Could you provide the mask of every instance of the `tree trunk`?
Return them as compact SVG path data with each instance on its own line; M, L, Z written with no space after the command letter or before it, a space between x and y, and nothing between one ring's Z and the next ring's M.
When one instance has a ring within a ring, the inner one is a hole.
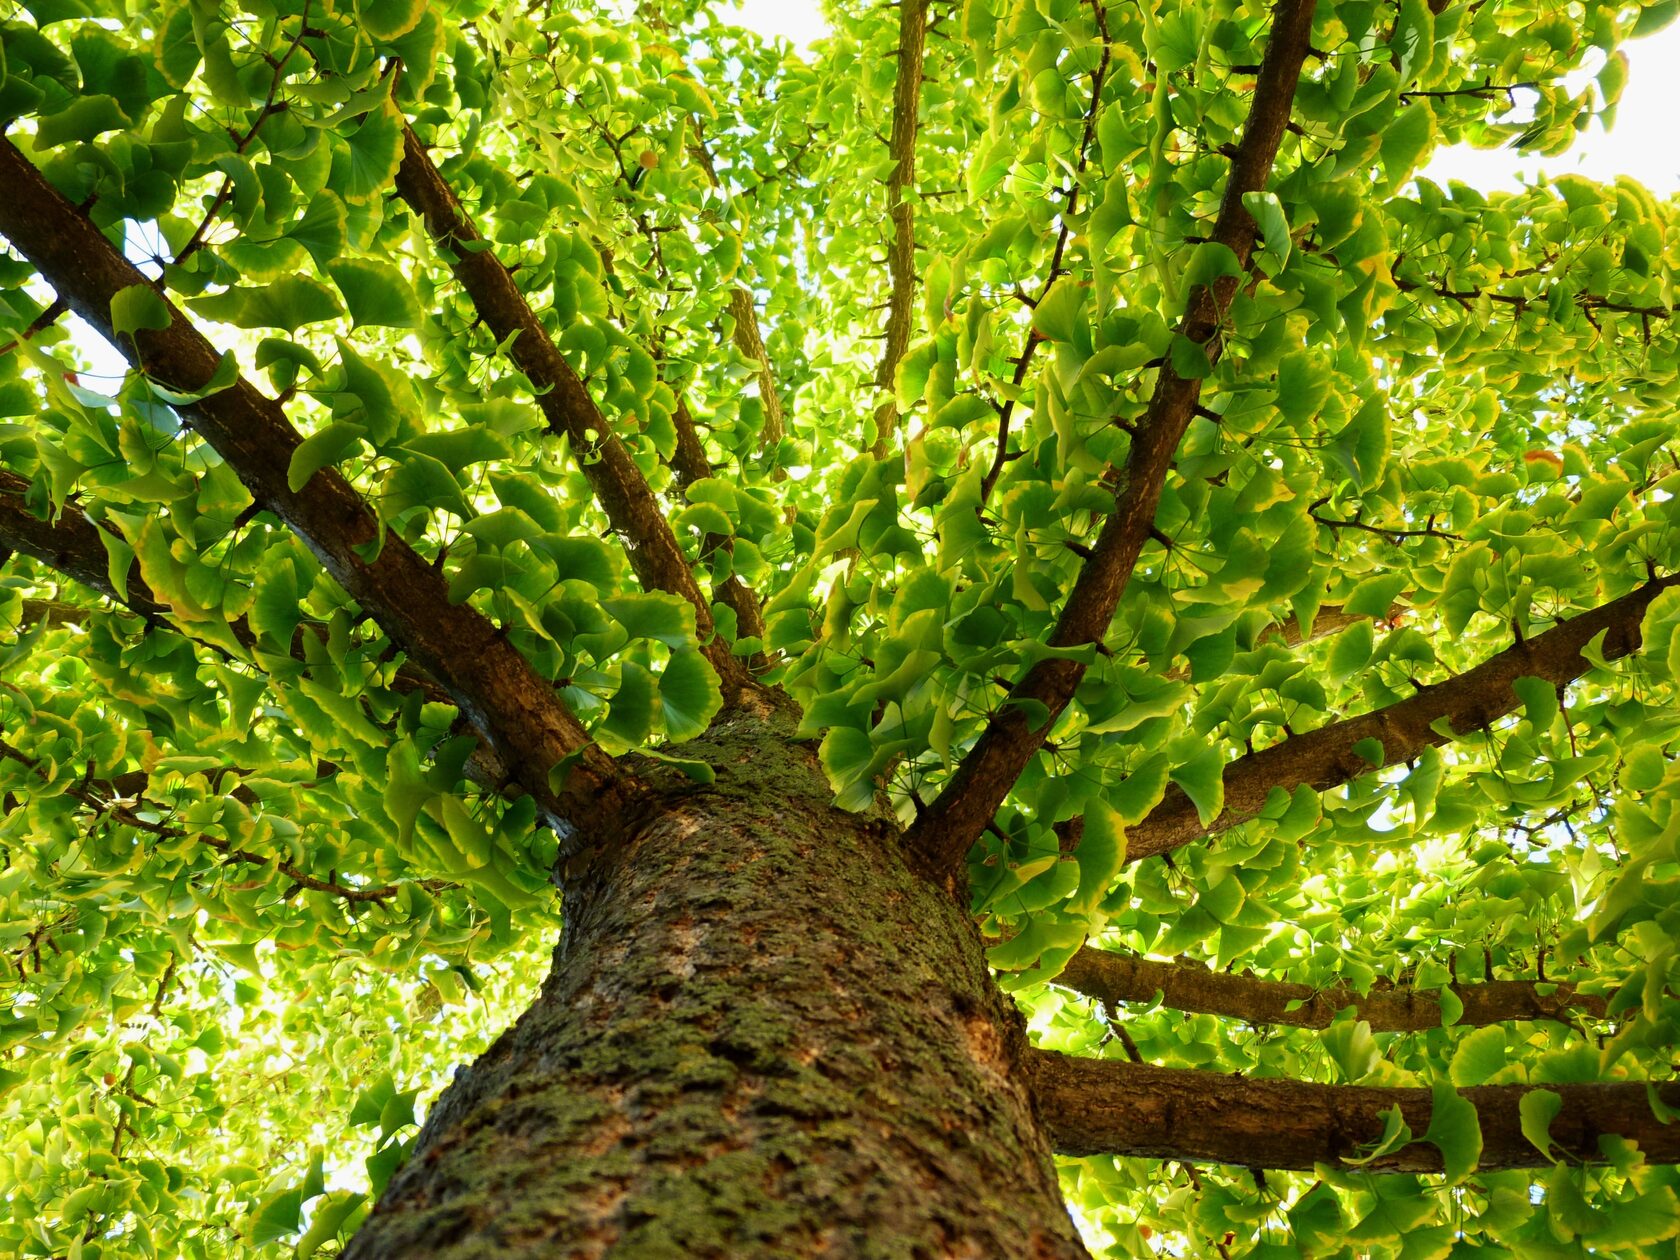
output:
M411 1156L345 1254L355 1260L383 1257L1083 1256L1017 1063L1027 1047L1021 1020L988 977L978 936L963 910L909 870L887 819L836 812L811 747L791 742L789 721L743 716L682 749L716 766L714 787L668 784L657 812L566 890L564 934L538 1001L437 1102Z

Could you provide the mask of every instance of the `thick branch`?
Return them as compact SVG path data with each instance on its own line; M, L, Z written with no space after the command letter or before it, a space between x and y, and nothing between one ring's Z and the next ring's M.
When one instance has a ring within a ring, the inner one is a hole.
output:
M1409 762L1427 747L1443 745L1466 733L1482 729L1520 706L1512 684L1522 677L1537 677L1561 688L1592 668L1581 650L1602 631L1602 657L1612 662L1639 650L1640 626L1647 606L1663 590L1680 582L1680 576L1652 580L1631 592L1509 648L1476 667L1385 708L1297 735L1229 763L1224 772L1224 808L1213 824L1204 826L1191 799L1176 785L1169 786L1161 803L1128 833L1127 862L1164 853L1258 816L1273 788L1291 791L1303 785L1322 792L1384 767ZM1354 749L1367 740L1377 740L1383 750L1377 766Z
M1015 686L923 818L907 833L911 850L925 869L940 879L958 868L1078 687L1086 667L1075 660L1048 657L1031 667ZM1201 380L1182 378L1164 362L1148 410L1137 426L1121 474L1117 501L1077 579L1049 641L1053 647L1073 647L1102 642L1137 559L1153 528L1156 509L1174 453L1200 398ZM1309 45L1315 0L1278 0L1249 118L1237 148L1212 239L1230 249L1245 268L1253 248L1257 226L1242 204L1242 195L1265 187L1287 124L1296 86ZM1221 326L1237 290L1238 278L1225 275L1212 286L1197 286L1178 332L1216 360L1222 349Z
M873 449L874 458L884 459L891 447L898 416L891 394L898 366L909 344L915 284L914 202L905 195L915 181L915 150L925 52L928 0L901 0L892 128L888 147L893 164L887 183L887 202L893 231L887 254L890 288L884 350L875 375L875 385L890 395L878 408L875 417L877 434Z
M539 320L513 278L475 228L411 129L404 125L404 157L396 177L397 192L421 220L492 334L531 382L551 433L566 436L612 529L622 537L631 566L645 588L677 594L693 606L702 649L731 692L750 682L744 669L713 630L710 606L651 487L575 372Z
M108 556L99 527L74 504L65 504L51 521L36 517L25 504L30 481L0 468L0 547L23 553L113 601L124 606L156 627L162 625L170 609L157 601L138 573L138 566L130 566L126 590L119 593L110 582ZM242 641L251 633L246 627Z
M768 354L757 317L752 295L744 288L737 287L731 290L729 308L733 321L733 340L737 348L748 358L757 364L760 397L764 412L764 425L760 442L761 446L772 449L779 446L785 436L786 426L782 401L777 390Z
M279 404L239 378L232 386L178 409L242 479L257 503L297 532L346 591L372 615L398 647L440 683L551 821L567 835L579 828L596 832L589 840L606 841L629 821L639 785L599 749L554 691L487 618L466 604L451 604L443 575L397 536L383 533L367 501L334 469L321 470L298 492L288 486L290 458L302 440ZM169 327L117 337L111 325L111 298L129 287L150 283L92 223L63 197L9 140L0 140L0 178L10 190L0 202L0 230L68 303L149 377L180 393L195 393L215 378L222 357L171 303ZM570 768L558 791L550 786L549 772L564 760Z
M1428 1130L1433 1098L1429 1089L1334 1086L1287 1080L1257 1080L1203 1071L1078 1058L1033 1049L1026 1060L1041 1116L1058 1151L1067 1155L1107 1154L1230 1164L1267 1169L1309 1171L1317 1164L1357 1157L1385 1131L1381 1113L1397 1105L1414 1136ZM1471 1087L1460 1092L1477 1108L1483 1143L1479 1168L1486 1171L1551 1167L1553 1162L1522 1134L1518 1104L1524 1095L1542 1087L1560 1095L1563 1105L1550 1127L1551 1139L1564 1155L1590 1162L1601 1161L1600 1135L1614 1135L1636 1142L1650 1163L1680 1163L1680 1124L1664 1124L1654 1115L1647 1091L1650 1087L1668 1108L1680 1107L1680 1082ZM1416 1140L1364 1166L1374 1173L1428 1173L1442 1170L1441 1153L1436 1146Z
M1163 962L1130 954L1085 947L1076 954L1055 981L1107 1005L1119 1002L1148 1003L1159 994L1163 1005L1174 1010L1226 1016L1256 1024L1279 1024L1314 1029L1329 1027L1338 1013L1350 1007L1376 1032L1417 1032L1442 1027L1440 991L1380 984L1364 995L1344 983L1321 988L1215 971L1196 961ZM1573 984L1497 980L1450 986L1464 1008L1454 1027L1473 1027L1517 1020L1570 1022L1574 1016L1603 1017L1606 1007L1604 997L1580 993Z

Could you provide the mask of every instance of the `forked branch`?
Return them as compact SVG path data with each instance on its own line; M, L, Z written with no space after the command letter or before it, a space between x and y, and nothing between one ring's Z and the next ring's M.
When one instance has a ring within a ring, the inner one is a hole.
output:
M1349 1008L1375 1032L1418 1032L1443 1027L1441 990L1401 985L1377 985L1364 994L1343 983L1321 987L1216 971L1195 960L1167 962L1087 946L1076 953L1055 982L1108 1005L1120 1002L1147 1003L1159 996L1163 1005L1171 1010L1218 1015L1257 1024L1273 1024L1316 1029L1328 1027L1339 1013ZM1475 1027L1517 1020L1570 1022L1577 1017L1603 1017L1607 1005L1603 997L1580 992L1574 984L1505 980L1450 985L1462 1008L1455 1027Z
M932 877L943 880L958 868L1077 689L1086 667L1075 659L1045 658L1030 668L1017 682L931 806L906 835L911 854ZM1051 646L1064 648L1102 642L1138 557L1153 528L1156 510L1174 453L1200 399L1201 379L1180 377L1167 362L1159 368L1155 390L1144 417L1137 424L1119 480L1116 503L1070 593L1049 641ZM1278 0L1249 116L1235 154L1212 239L1228 248L1245 268L1255 243L1256 224L1243 205L1243 195L1265 188L1288 122L1297 84L1309 46L1316 0ZM1237 290L1238 278L1226 275L1209 286L1196 286L1178 332L1214 361L1221 355L1223 322Z
M399 538L383 531L371 507L340 473L323 468L296 492L287 484L291 457L303 440L279 404L237 376L232 385L177 408L190 424L221 455L260 505L296 531L345 590L374 618L393 642L439 683L566 839L584 830L595 843L609 841L633 814L640 786L596 746L553 689L487 618L469 605L450 602L443 574ZM8 139L0 139L0 178L10 191L0 202L0 230L69 304L149 378L176 392L195 395L217 380L223 358L174 305L166 301L169 326L117 336L112 328L111 299L128 288L151 284L76 207L69 203ZM550 773L564 762L567 771L551 786Z
M1092 1060L1032 1049L1026 1061L1039 1111L1057 1151L1070 1156L1113 1155L1218 1163L1277 1170L1311 1171L1317 1164L1357 1158L1385 1132L1383 1113L1396 1106L1416 1139L1429 1129L1433 1098L1430 1089L1324 1085L1292 1080L1267 1080L1109 1060ZM1597 1163L1606 1159L1599 1137L1614 1136L1636 1143L1650 1163L1680 1163L1680 1124L1663 1124L1652 1110L1652 1093L1668 1108L1680 1107L1680 1082L1478 1086L1459 1092L1476 1107L1482 1138L1480 1170L1550 1168L1557 1157ZM1559 1095L1561 1106L1549 1129L1556 1154L1544 1153L1523 1134L1519 1107L1524 1096L1541 1088ZM1415 1139L1363 1166L1371 1173L1429 1173L1443 1170L1440 1149Z

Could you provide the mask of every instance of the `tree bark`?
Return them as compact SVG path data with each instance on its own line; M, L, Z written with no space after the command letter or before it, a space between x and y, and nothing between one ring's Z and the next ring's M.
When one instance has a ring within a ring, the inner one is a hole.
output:
M837 812L810 746L791 743L792 719L741 713L683 751L715 764L714 787L666 785L661 808L565 890L565 929L540 998L474 1065L458 1074L428 1117L413 1153L345 1254L352 1260L391 1257L1083 1256L1027 1092L1025 1027L988 977L976 932L958 905L910 871L890 820Z
M1357 1157L1384 1133L1384 1112L1397 1107L1415 1139L1363 1165L1370 1173L1429 1173L1443 1170L1442 1151L1422 1138L1429 1128L1434 1099L1429 1089L1329 1085L1295 1080L1251 1079L1207 1071L1079 1058L1034 1049L1027 1060L1040 1106L1059 1153L1082 1156L1102 1154L1208 1162L1276 1170L1311 1171L1317 1165ZM1668 1110L1680 1105L1680 1083L1614 1082L1610 1083L1476 1086L1457 1091L1476 1107L1482 1143L1477 1167L1484 1171L1549 1168L1557 1157L1599 1163L1607 1157L1599 1139L1611 1135L1637 1143L1649 1164L1680 1163L1680 1125L1664 1122L1652 1106L1656 1099ZM1543 1152L1522 1132L1521 1099L1534 1090L1548 1090L1561 1100L1548 1134L1558 1153Z

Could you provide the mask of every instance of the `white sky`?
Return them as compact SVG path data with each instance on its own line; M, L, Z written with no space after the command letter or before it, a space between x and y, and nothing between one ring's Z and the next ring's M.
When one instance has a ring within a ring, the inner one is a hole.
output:
M1465 145L1439 150L1424 173L1440 182L1455 178L1485 191L1513 190L1542 171L1553 175L1574 172L1606 182L1621 174L1633 175L1659 196L1680 193L1680 26L1679 22L1663 32L1623 46L1630 59L1630 78L1620 105L1614 130L1607 134L1596 122L1569 153L1551 160L1523 159L1506 150L1474 150ZM719 13L767 36L785 38L801 48L828 32L819 0L738 0L719 6Z

